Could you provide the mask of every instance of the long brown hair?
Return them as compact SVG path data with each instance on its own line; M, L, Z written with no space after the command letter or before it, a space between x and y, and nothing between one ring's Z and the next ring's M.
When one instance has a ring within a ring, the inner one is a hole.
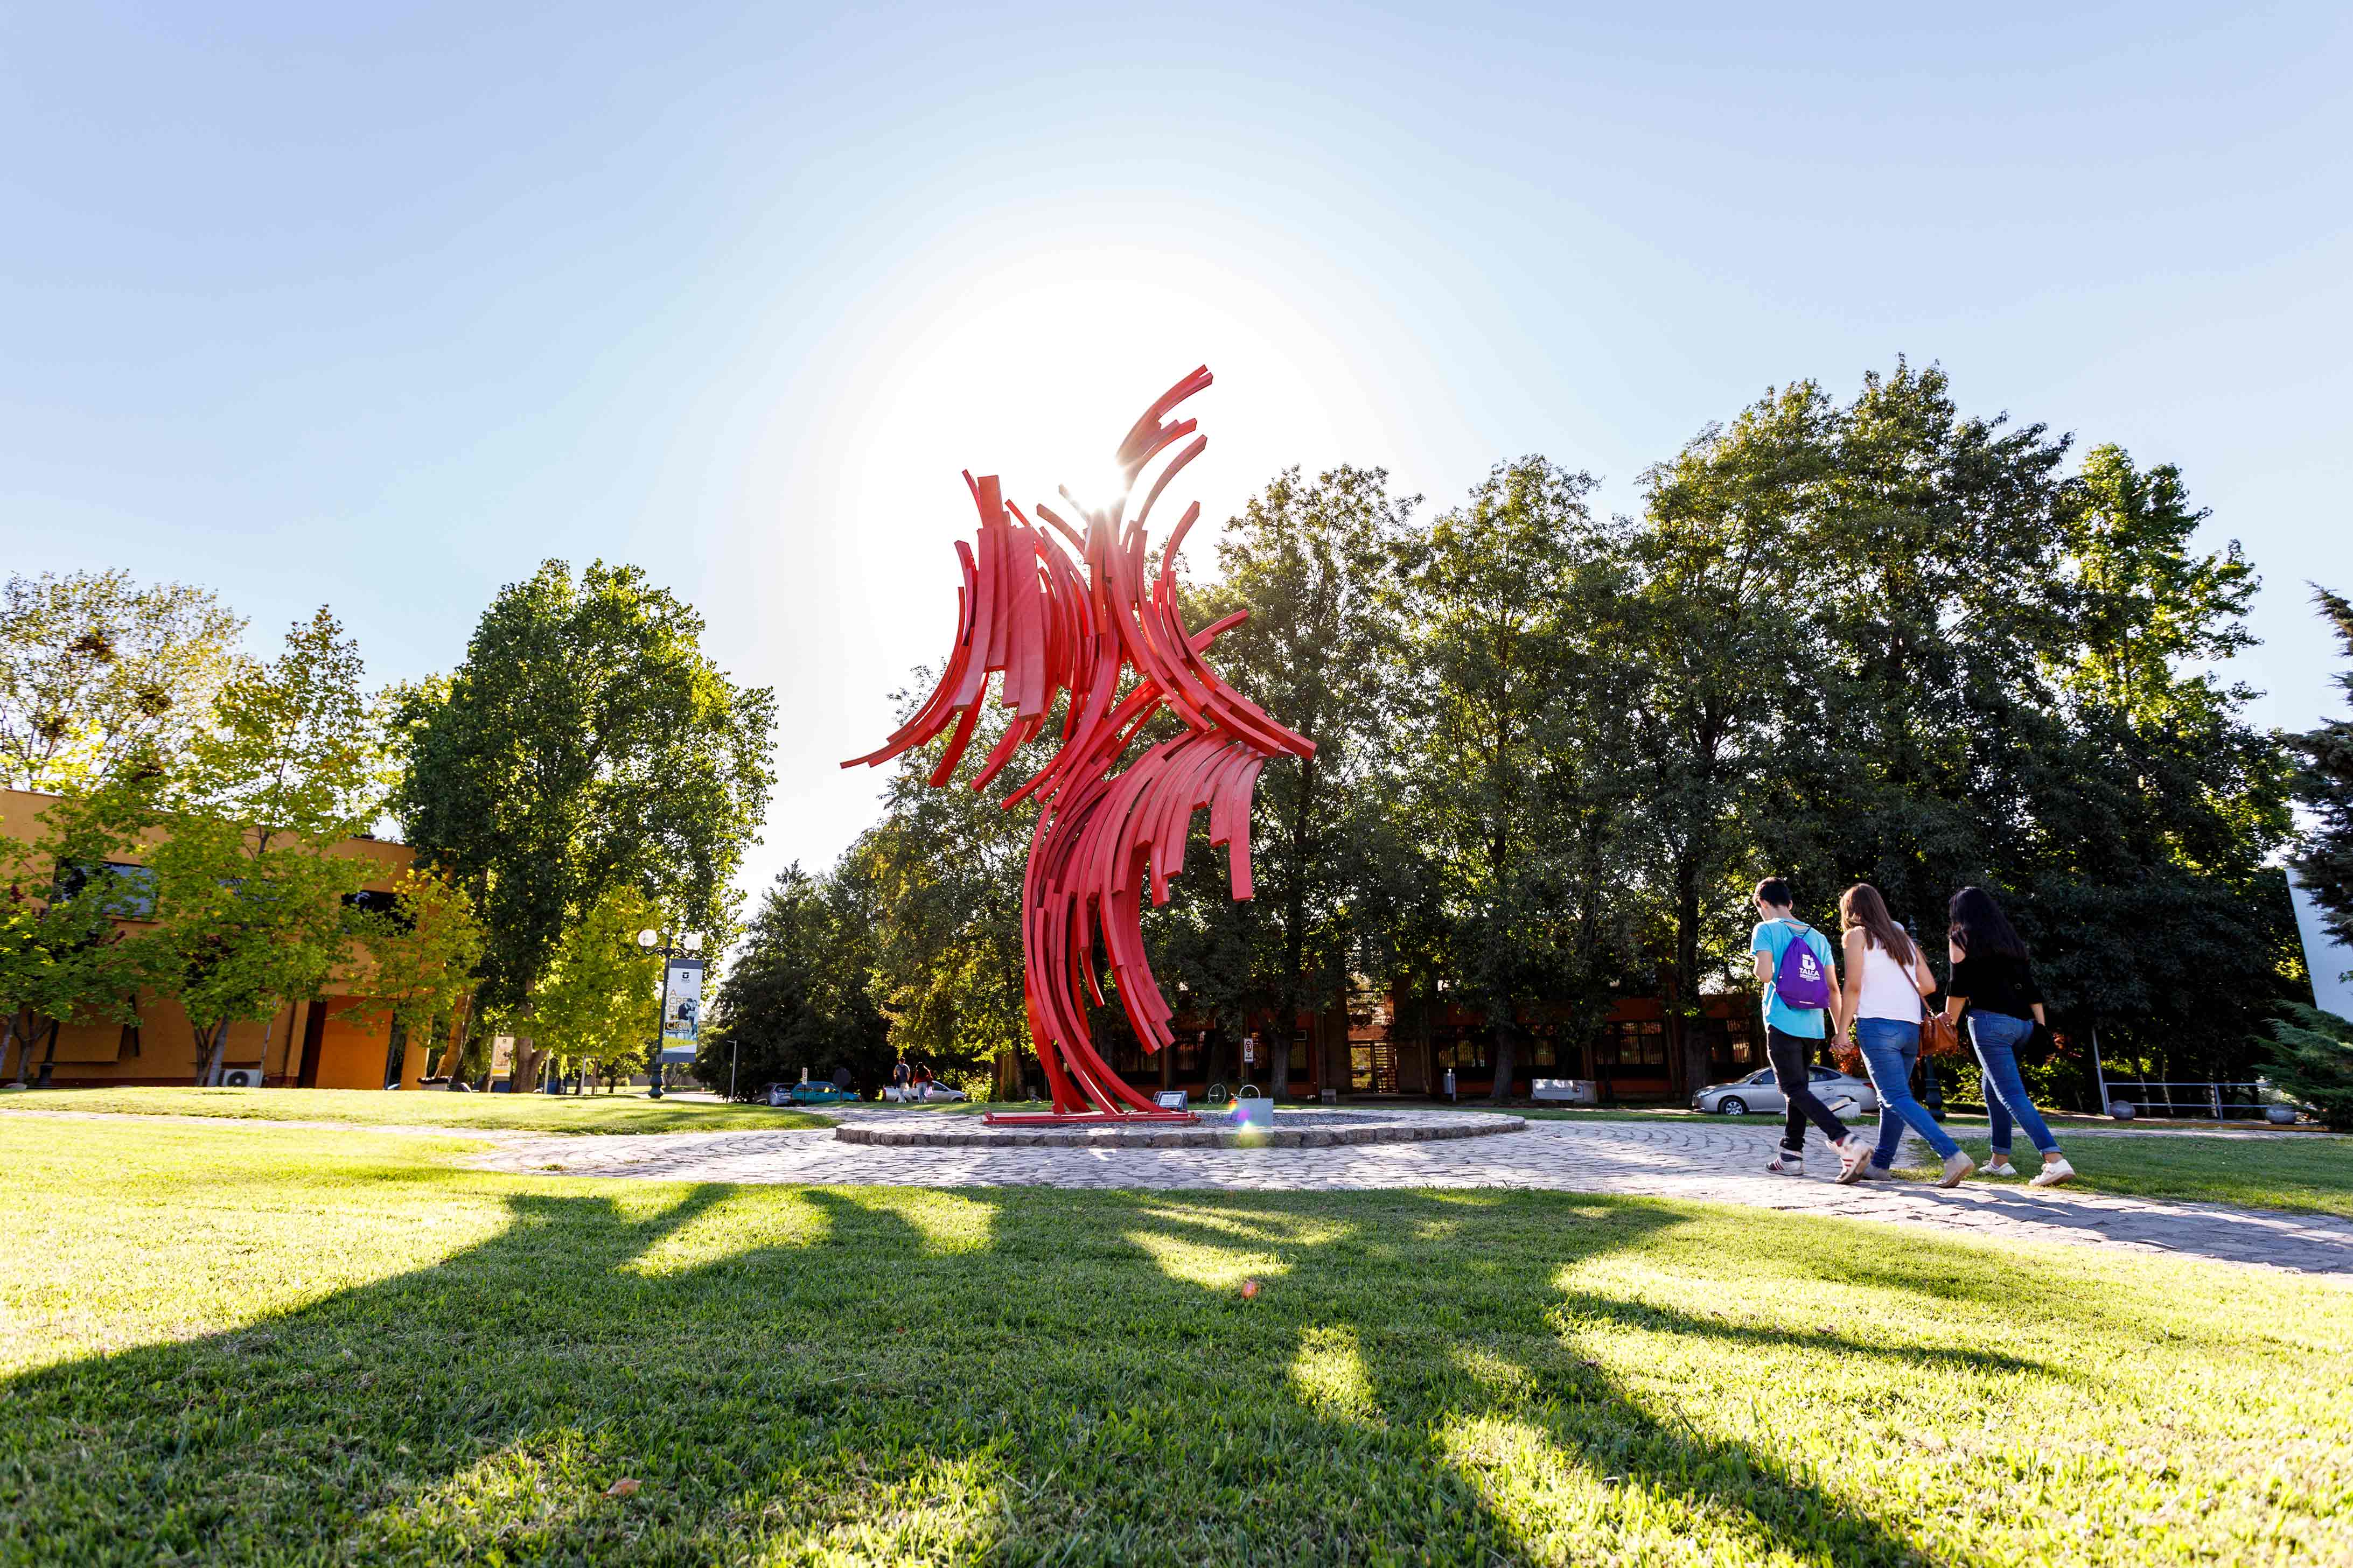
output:
M1894 921L1879 892L1870 884L1857 883L1841 896L1840 906L1843 930L1863 929L1868 944L1884 950L1900 966L1911 965L1915 948L1907 934Z

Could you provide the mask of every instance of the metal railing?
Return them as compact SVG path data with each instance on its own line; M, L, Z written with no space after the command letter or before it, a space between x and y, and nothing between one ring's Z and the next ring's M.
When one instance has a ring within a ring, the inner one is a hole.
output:
M2221 1123L2235 1116L2263 1119L2268 1108L2272 1088L2268 1080L2260 1079L2248 1082L2224 1082L2211 1080L2138 1080L2105 1079L2106 1104L2124 1103L2133 1106L2135 1113L2210 1119ZM2162 1095L2137 1098L2125 1090L2162 1090Z

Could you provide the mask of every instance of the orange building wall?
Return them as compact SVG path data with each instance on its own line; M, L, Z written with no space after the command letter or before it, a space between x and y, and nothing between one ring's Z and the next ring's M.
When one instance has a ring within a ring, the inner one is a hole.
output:
M319 1056L312 1087L322 1089L381 1089L385 1085L389 1041L389 1021L379 1012L355 1023L343 1016L356 1000L347 994L326 997L321 1005L327 1011L321 1031ZM404 1059L404 1084L413 1087L417 1075ZM412 1047L404 1055L410 1059L420 1054Z

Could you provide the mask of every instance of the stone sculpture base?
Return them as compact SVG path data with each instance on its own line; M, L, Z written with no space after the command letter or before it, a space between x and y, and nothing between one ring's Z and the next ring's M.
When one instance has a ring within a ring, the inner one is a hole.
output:
M1522 1118L1498 1113L1419 1111L1405 1114L1369 1110L1301 1110L1275 1111L1272 1129L1238 1127L1219 1117L1205 1114L1189 1126L1138 1121L1138 1125L994 1126L955 1116L896 1115L863 1118L838 1126L834 1138L844 1142L879 1145L953 1148L1005 1148L1018 1147L1286 1149L1462 1139L1518 1131L1527 1125Z

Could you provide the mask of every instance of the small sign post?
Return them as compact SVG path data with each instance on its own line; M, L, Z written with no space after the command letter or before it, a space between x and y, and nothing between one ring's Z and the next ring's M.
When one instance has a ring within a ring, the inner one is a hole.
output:
M662 1099L667 1067L674 1062L690 1062L694 1059L700 1022L704 961L699 956L702 944L701 932L674 933L675 943L658 930L645 929L637 933L637 946L649 953L659 949L663 962L663 981L657 1031L649 1068L649 1098Z

